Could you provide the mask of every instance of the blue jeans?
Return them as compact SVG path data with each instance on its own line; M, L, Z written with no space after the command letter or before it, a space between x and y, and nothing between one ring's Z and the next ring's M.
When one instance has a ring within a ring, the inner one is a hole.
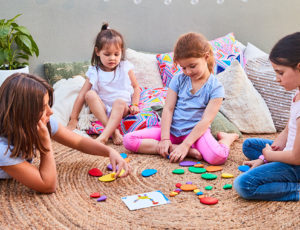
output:
M299 193L300 187L299 183L300 179L300 166L291 165L279 162L271 162L260 166L243 173L236 178L234 182L234 187L240 196L246 199L260 200L275 201L299 201ZM265 139L255 138L251 138L244 141L243 146L243 151L245 155L251 160L257 159L262 153L262 150L266 144L272 145L273 141Z

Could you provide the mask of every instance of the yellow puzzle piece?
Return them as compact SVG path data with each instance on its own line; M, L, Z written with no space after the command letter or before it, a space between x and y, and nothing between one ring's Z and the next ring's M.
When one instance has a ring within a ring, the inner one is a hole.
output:
M99 180L103 182L110 182L115 180L116 179L115 176L116 173L114 173L116 172L112 173L99 177ZM125 172L125 171L126 170L122 169L119 175L120 176Z
M222 173L221 176L223 178L232 178L235 176L229 173Z

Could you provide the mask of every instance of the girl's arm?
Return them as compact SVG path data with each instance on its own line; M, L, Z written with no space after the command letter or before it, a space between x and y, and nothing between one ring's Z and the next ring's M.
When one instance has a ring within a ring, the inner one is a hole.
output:
M288 123L289 123L288 121L284 129L277 137L274 141L271 146L274 151L281 151L285 148L287 140L288 134Z
M76 127L78 122L78 117L81 110L85 101L85 94L91 89L92 85L89 80L90 79L86 79L86 80L77 97L73 106L72 112L70 116L70 119L67 125L68 128L72 130L77 128Z
M162 114L161 125L161 140L159 143L159 154L165 157L169 154L169 150L172 145L172 144L170 140L170 128L172 120L174 110L177 100L177 93L169 87L167 94L165 103Z
M191 132L183 142L171 153L170 157L170 161L172 162L181 161L184 159L193 143L201 137L206 131L209 127L211 123L212 123L220 108L223 100L223 98L216 98L210 100L205 110L202 118L192 130Z
M139 105L140 95L140 89L139 85L137 81L134 73L133 70L130 70L128 73L131 83L132 86L134 90L132 97L132 100L130 108L130 112L131 114L135 114L139 112L138 103Z
M52 138L56 141L71 148L76 149L82 152L93 155L104 156L109 157L114 170L115 172L116 166L117 164L118 166L118 170L116 175L117 177L123 168L125 171L122 177L124 177L128 175L130 171L130 167L129 166L116 150L105 145L93 139L89 138L83 137L71 131L63 126L64 125L59 124L59 126L58 130Z
M300 118L298 118L296 124L297 122L297 130L294 145L292 150L288 151L273 151L271 147L268 144L263 150L263 154L266 160L268 161L272 161L285 163L295 165L300 165L300 122Z
M36 191L44 193L50 193L55 192L56 188L57 181L57 177L56 166L53 153L50 136L47 127L39 120L38 127L39 138L40 136L42 144L49 150L40 154L40 164L39 168L33 165L26 161L16 165L9 166L5 166L1 167L4 171L21 183L30 188Z

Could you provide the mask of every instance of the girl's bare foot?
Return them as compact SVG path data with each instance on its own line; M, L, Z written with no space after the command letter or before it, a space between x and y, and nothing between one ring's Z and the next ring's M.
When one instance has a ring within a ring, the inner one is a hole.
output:
M202 160L203 159L201 154L198 150L194 148L190 148L188 153L187 156L194 158L198 160Z
M233 142L239 138L239 135L235 133L231 133L219 132L217 135L217 140L218 138L219 142L224 144L229 147L230 147L230 146Z
M116 129L114 133L112 135L112 139L114 144L117 145L121 145L123 142L123 137L118 129Z

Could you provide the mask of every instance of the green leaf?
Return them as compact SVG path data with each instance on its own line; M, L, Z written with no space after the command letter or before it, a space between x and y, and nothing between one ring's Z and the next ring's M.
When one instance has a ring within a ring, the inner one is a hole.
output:
M7 25L3 25L5 26L1 26L0 29L0 39L4 38L5 37L9 34L10 30L10 27Z
M0 49L0 66L3 65L6 61L7 63L7 61L9 57L9 51L5 49Z
M22 59L29 60L29 55L23 54L24 53L20 53L16 55L16 59Z
M22 26L18 26L14 28L16 30L22 33L23 34L29 36L27 37L31 36L30 33L26 27Z
M31 35L29 38L31 42L32 46L32 48L34 52L36 55L37 58L39 55L39 49L37 45L33 39Z
M22 43L26 47L31 51L32 51L32 45L30 39L29 40L28 36L24 35L20 35L19 37L18 35L18 38Z
M5 23L10 24L15 21L15 19L22 15L23 14L19 14L17 15L13 18L6 21L8 22Z

